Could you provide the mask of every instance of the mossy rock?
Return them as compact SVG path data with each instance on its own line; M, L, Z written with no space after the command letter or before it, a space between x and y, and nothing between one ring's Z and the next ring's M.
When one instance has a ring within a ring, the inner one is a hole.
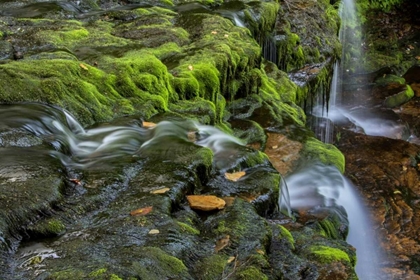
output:
M341 262L342 261L346 262L350 262L350 258L349 258L348 254L341 250L336 248L332 248L327 246L314 246L310 248L311 254L311 255L314 259L314 260L318 261L322 263Z
M404 89L396 94L391 96L387 97L384 102L384 105L389 108L393 108L401 105L407 102L412 98L415 96L414 92L410 86L409 85L405 85L405 89Z
M311 137L306 140L302 153L305 160L310 160L319 161L327 165L332 165L336 167L341 173L344 173L345 167L345 158L343 154L338 150L338 148L331 144L327 144L320 141Z
M140 250L143 252L141 257L134 262L133 263L133 268L141 279L159 280L163 278L175 277L182 279L192 279L188 272L187 268L182 261L168 254L159 248L153 247L144 247Z

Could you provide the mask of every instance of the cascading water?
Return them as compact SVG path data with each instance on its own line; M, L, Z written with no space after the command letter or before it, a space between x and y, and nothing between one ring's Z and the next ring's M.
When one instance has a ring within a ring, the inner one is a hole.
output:
M334 122L339 121L345 117L341 108L340 107L342 88L342 80L345 72L350 70L345 68L346 64L350 63L355 66L361 58L362 52L362 44L361 37L357 33L360 26L357 16L354 0L343 0L340 6L341 27L339 33L339 39L342 44L341 62L336 62L334 66L328 102L319 96L312 113L316 117L322 119L322 128L315 128L318 136L324 143L332 143L334 139Z
M357 258L356 271L359 278L363 280L381 279L380 265L383 261L381 253L373 232L368 212L358 195L354 190L354 186L333 166L327 166L318 163L302 168L286 178L289 191L290 203L290 207L295 210L313 208L325 206L342 206L346 211L349 222L349 233L347 238L347 242L356 248Z
M97 128L85 129L67 112L55 107L38 104L18 104L14 105L0 105L0 136L3 131L14 130L21 130L26 131L40 138L54 148L49 152L52 156L57 158L67 167L81 169L89 169L110 167L116 162L125 157L137 157L144 151L150 149L158 150L164 138L171 137L179 141L193 141L198 145L209 148L213 151L215 161L228 150L232 153L237 145L244 145L236 138L226 134L214 127L199 124L191 121L177 122L161 121L153 128L143 128L138 120L133 120L132 126L120 126L106 125ZM0 146L5 144L0 137Z
M354 0L343 0L340 7L341 26L339 34L339 38L342 45L342 53L340 62L335 62L328 103L320 99L313 110L313 115L322 120L322 127L318 128L314 127L316 134L323 142L330 143L334 143L334 125L341 123L351 123L355 130L368 135L377 136L381 136L407 140L410 135L406 135L405 126L392 118L387 117L385 113L376 111L369 108L369 104L363 104L359 102L342 102L345 87L353 87L358 86L354 90L358 91L361 90L360 86L357 81L351 83L351 77L364 72L362 60L364 55L363 52L364 45L361 39L361 23L357 16L356 8Z

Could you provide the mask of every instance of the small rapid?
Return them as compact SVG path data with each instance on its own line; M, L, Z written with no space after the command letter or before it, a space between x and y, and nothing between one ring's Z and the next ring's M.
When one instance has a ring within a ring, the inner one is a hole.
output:
M162 121L149 128L143 126L140 120L134 119L127 125L122 126L109 124L102 124L97 127L86 129L70 114L64 110L53 106L26 103L28 104L0 105L0 133L12 130L25 131L38 137L44 142L52 146L50 155L59 159L65 167L80 169L104 168L112 166L115 162L128 157L136 158L149 149L162 152L172 152L161 149L163 141L167 141L168 137L177 141L189 141L212 150L215 158L222 157L227 150L234 150L236 145L244 145L239 139L224 133L220 130L212 126L202 125L192 121Z
M292 210L307 209L322 207L342 206L346 211L349 222L349 233L347 238L347 242L356 248L357 259L356 270L358 277L363 280L381 279L382 272L380 267L384 260L384 258L380 251L378 242L375 238L375 234L368 209L365 207L363 202L352 183L346 178L334 167L315 163L296 171L285 179L289 192L290 206Z

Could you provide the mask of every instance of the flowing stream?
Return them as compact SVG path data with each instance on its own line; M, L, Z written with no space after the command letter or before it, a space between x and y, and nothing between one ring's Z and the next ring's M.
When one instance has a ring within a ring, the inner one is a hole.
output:
M346 211L349 222L349 233L347 238L347 242L356 248L357 257L356 272L360 280L381 279L380 265L384 261L378 243L374 236L369 212L350 181L341 174L338 169L332 166L327 166L318 163L314 163L298 170L286 178L290 198L290 205L292 209L310 209L318 207L323 207L342 206Z
M359 279L381 279L380 265L385 260L379 248L379 244L375 238L369 212L350 181L346 178L334 167L317 164L313 164L305 167L286 178L287 185L289 190L291 209L298 209L325 206L342 206L346 210L349 222L349 234L346 241L357 249L357 262L356 269ZM343 79L350 70L345 68L346 65L337 62L334 67L333 77L330 90L329 101L320 100L313 110L313 114L318 120L318 126L314 127L315 133L324 143L333 143L336 136L334 132L334 124L349 121L357 128L366 134L396 138L395 135L401 135L402 126L394 121L384 119L365 108L363 104L355 104L351 107L342 106ZM362 41L356 33L360 25L357 15L354 0L343 0L340 9L340 16L342 20L342 25L339 35L343 47L342 52L342 61L347 57L351 63L357 64L362 55ZM355 52L351 49L356 48L360 52Z
M129 156L136 157L149 148L166 152L158 147L162 145L162 139L169 136L180 141L190 141L200 146L207 147L213 151L216 164L218 159L223 160L223 155L228 151L232 152L237 145L244 145L236 138L226 134L214 127L199 124L192 121L177 122L163 121L150 128L143 127L141 121L135 118L127 121L130 125L120 125L104 124L96 128L84 129L78 121L64 110L51 106L27 103L28 104L0 105L0 146L32 146L40 143L34 140L25 142L14 143L9 140L5 140L10 131L26 131L52 146L50 153L53 157L59 158L63 165L69 168L88 169L111 167L113 163Z

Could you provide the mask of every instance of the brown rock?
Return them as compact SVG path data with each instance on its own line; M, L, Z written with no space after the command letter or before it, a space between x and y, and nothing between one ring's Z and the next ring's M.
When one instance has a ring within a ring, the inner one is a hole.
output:
M224 208L226 204L226 202L222 199L212 195L190 195L186 197L192 209L193 209L205 211L220 210Z

